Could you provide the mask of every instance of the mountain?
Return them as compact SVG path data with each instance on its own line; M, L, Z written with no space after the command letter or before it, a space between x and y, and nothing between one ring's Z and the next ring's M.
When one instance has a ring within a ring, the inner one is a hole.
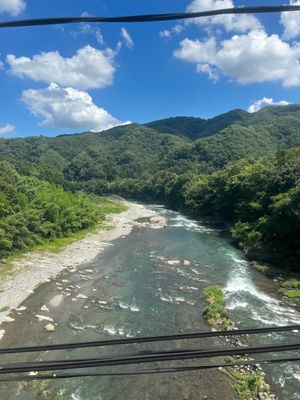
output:
M220 115L211 119L204 119L192 117L175 117L151 122L144 125L153 128L161 132L182 136L186 137L193 140L213 135L232 124L238 124L244 122L248 114L245 110L237 109Z
M216 220L232 227L232 234L239 245L250 255L283 267L296 268L300 246L300 130L300 105L290 105L277 107L268 107L251 114L242 110L234 110L207 120L190 117L176 117L152 122L144 125L134 124L116 127L103 132L88 132L71 135L61 135L53 138L45 137L34 137L0 140L0 160L6 168L15 170L21 182L24 176L36 179L35 183L46 181L63 186L66 191L82 191L98 194L117 194L145 201L158 201L174 208L184 210L197 216ZM5 212L11 201L5 194L0 200ZM23 204L22 195L17 193L17 201ZM2 244L8 243L9 237L4 236ZM16 192L23 189L16 183ZM23 207L17 205L16 210ZM9 178L4 185L5 189Z
M61 183L65 180L75 182L86 181L92 179L102 179L110 181L120 178L133 178L163 169L180 173L189 170L208 172L224 167L228 163L246 157L257 157L300 145L300 106L296 105L275 107L267 107L256 113L251 114L242 110L234 110L207 120L190 117L175 117L149 123L145 125L133 124L116 127L100 133L92 132L70 135L63 135L52 138L44 137L32 137L21 139L0 139L0 157L16 165L26 163L27 168L40 170L43 178L54 179L56 183Z

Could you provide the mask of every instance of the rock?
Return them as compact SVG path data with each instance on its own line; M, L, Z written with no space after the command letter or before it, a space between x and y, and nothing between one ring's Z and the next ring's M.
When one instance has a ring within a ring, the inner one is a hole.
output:
M87 299L88 297L86 295L82 294L78 294L76 297L80 299Z
M24 306L22 306L15 309L17 311L24 311L28 308Z
M0 341L2 339L5 333L5 330L3 329L1 330L0 331Z
M260 400L265 400L266 397L264 392L259 392L259 394L258 395Z
M53 322L53 318L41 315L36 314L35 317L40 321L44 321L42 320Z
M48 324L44 327L46 331L51 332L55 330L55 326L52 324L50 323Z
M44 305L39 309L42 311L49 312L49 308L45 305Z

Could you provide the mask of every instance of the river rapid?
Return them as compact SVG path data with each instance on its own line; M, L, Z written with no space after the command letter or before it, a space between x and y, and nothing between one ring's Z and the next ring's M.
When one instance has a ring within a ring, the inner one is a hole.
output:
M23 308L11 314L15 321L5 324L6 334L0 346L21 346L106 339L110 338L173 334L177 332L189 332L209 329L202 315L204 308L203 289L210 284L220 284L225 292L226 302L231 318L239 328L276 326L300 323L300 311L277 296L274 282L252 269L241 252L235 248L221 232L203 225L180 214L158 206L152 206L154 210L165 215L169 225L163 229L135 228L129 235L114 241L92 262L77 269L71 267L49 283L43 284L22 304ZM208 370L200 373L130 377L107 377L45 382L1 384L0 389L0 399L96 400L179 399L214 399L233 400L234 396L227 376L219 370ZM222 346L222 344L208 339L204 341L136 346L125 346L116 350L93 349L15 356L1 357L5 361L73 358L112 354L117 351L127 354L135 350L155 350L183 346L187 348L202 348ZM268 381L281 400L300 400L300 365L287 363L264 367ZM253 343L290 343L299 341L299 333L259 335L249 339ZM50 322L56 325L54 332L46 332L44 326Z

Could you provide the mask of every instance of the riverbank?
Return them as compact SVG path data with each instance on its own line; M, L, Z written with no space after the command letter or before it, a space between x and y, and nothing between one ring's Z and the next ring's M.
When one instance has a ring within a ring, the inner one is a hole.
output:
M10 274L4 277L1 282L0 291L0 322L8 322L12 320L9 315L12 310L18 308L23 301L39 286L44 283L49 281L65 269L75 269L81 265L93 261L99 253L108 246L112 245L111 242L130 233L134 226L146 226L158 229L164 227L166 223L164 217L159 215L155 212L139 204L124 202L128 210L117 215L110 215L106 221L106 225L111 229L107 230L102 228L80 240L66 246L63 250L56 254L47 251L31 252L25 254L19 258L11 261L11 267ZM150 221L138 221L146 218ZM4 333L2 330L2 337Z
M257 271L272 279L276 284L278 292L286 299L287 299L294 305L300 305L300 274L285 270L277 268L273 266L262 264L253 260L250 265Z
M224 372L232 378L233 382L233 389L237 398L243 400L247 399L262 400L274 400L278 399L274 394L270 392L270 385L265 382L265 375L258 362L258 364L252 365L237 365L225 368ZM229 330L236 329L235 324L230 319L228 310L225 307L225 299L223 291L221 287L217 285L206 287L204 294L207 304L208 304L204 311L204 315L209 325L218 330ZM231 346L239 347L242 346L247 345L247 336L231 336L225 339L224 344L227 345L229 341ZM237 363L240 361L248 361L254 359L247 357L225 357L224 360L229 363Z

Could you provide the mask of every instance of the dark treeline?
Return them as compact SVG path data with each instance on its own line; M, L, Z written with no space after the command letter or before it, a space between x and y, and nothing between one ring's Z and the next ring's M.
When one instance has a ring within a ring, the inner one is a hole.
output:
M230 227L233 238L250 257L270 262L284 268L299 269L300 205L299 197L300 165L300 105L292 105L281 107L267 107L252 115L242 110L235 110L208 120L189 117L178 117L154 122L144 125L133 124L114 128L100 133L89 132L75 135L64 135L53 138L37 137L18 139L0 140L0 159L14 166L21 179L33 179L46 180L52 184L60 185L67 191L74 192L81 191L103 195L112 193L139 200L161 202L169 206L192 214L196 217L213 220Z

